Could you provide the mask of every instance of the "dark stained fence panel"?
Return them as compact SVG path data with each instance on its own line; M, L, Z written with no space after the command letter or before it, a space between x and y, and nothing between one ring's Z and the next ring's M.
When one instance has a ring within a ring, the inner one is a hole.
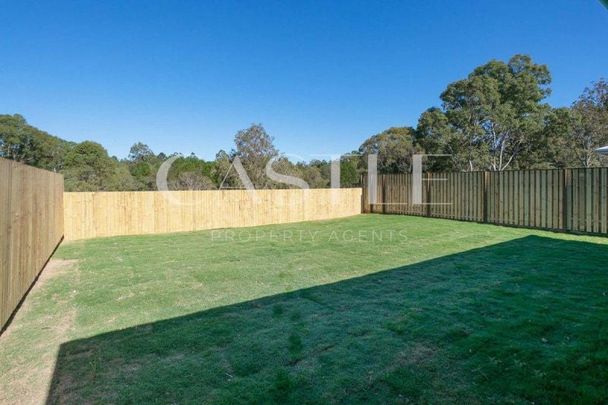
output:
M577 169L519 170L496 172L473 172L425 173L422 177L422 204L414 204L412 198L413 178L412 174L387 174L378 176L376 187L377 201L369 204L368 178L363 177L363 212L412 215L490 223L504 225L592 234L608 234L608 168L582 168Z

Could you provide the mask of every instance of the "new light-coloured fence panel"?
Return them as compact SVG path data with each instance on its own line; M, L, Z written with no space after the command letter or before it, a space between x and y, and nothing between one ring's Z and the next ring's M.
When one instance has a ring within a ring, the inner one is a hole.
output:
M122 235L154 234L234 227L242 227L337 218L361 214L361 189L357 189L263 190L250 191L239 190L180 191L158 192L69 192L64 194L64 204L65 240L73 240Z
M61 175L0 158L0 329L4 326L61 240L63 233L63 179Z
M494 172L424 173L418 187L423 192L419 205L413 202L413 176L409 174L380 175L369 191L367 178L363 178L363 212L369 212L417 215L506 225L594 234L608 234L608 168L591 168L585 169L521 170Z

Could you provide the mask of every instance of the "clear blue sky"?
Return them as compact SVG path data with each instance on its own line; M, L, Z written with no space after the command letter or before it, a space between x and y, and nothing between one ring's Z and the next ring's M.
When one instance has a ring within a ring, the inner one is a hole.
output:
M471 0L377 2L283 1L149 1L50 1L46 2L16 1L0 3L0 113L22 113L32 125L74 142L89 139L102 143L114 156L125 157L131 144L139 140L150 145L154 151L194 153L209 160L220 148L231 149L234 132L260 121L275 138L279 150L309 159L313 154L347 152L357 148L364 139L390 126L415 125L422 110L439 103L439 95L449 82L462 78L478 65L492 59L505 59L516 53L528 53L538 62L548 64L553 76L551 105L569 105L591 81L608 76L608 11L598 0L512 1Z

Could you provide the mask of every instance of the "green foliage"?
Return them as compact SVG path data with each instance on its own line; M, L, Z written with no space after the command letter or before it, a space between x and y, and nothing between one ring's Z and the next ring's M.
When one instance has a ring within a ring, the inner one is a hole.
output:
M215 189L216 185L212 179L215 168L215 162L207 162L198 158L193 154L187 157L181 157L175 160L172 165L168 177L170 185L170 189L181 190L194 190Z
M239 131L235 136L234 142L236 148L231 158L238 157L240 160L252 183L256 189L266 188L270 188L272 181L266 174L266 165L270 159L277 157L279 154L273 143L274 139L265 130L261 124L252 124L249 128Z
M540 103L550 92L549 86L551 79L547 66L533 63L530 57L523 55L515 55L506 63L499 61L491 61L477 68L465 79L451 83L441 95L444 108L429 110L421 116L418 132L421 144L425 145L428 153L444 153L452 155L452 168L458 170L503 170L522 166L524 162L519 159L541 134L550 106Z
M0 157L10 159L52 171L60 171L63 167L63 159L66 153L72 148L74 144L53 136L30 125L26 121L21 115L16 114L14 115L0 115Z
M220 150L216 155L214 169L212 173L212 177L214 181L218 186L218 188L224 189L235 188L243 188L244 186L241 182L235 170L232 166L232 157L226 152L224 150Z
M140 142L134 144L130 149L128 160L135 163L153 161L156 157L153 152L149 146Z
M116 166L114 171L108 180L106 189L110 191L129 191L138 190L140 186L136 180L131 174L127 165L121 162L116 162Z
M547 150L547 156L537 156L538 161L544 160L552 163L557 167L596 167L608 164L608 160L594 152L599 147L608 145L608 83L603 79L593 84L591 88L586 88L583 93L571 108L562 108L554 109L548 117L544 133Z
M220 188L244 188L245 185L238 175L236 169L233 165L235 158L239 159L251 182L256 189L271 188L279 186L266 175L266 165L271 159L280 157L280 153L273 144L274 139L269 135L261 124L253 124L245 129L238 131L234 139L235 148L230 153L220 150L216 156L215 173L214 177L217 181ZM284 163L276 162L286 168ZM273 168L277 167L273 164Z
M556 108L548 115L545 129L543 132L544 139L543 139L546 149L538 148L536 159L530 159L532 160L552 162L554 166L558 168L575 167L580 166L575 157L575 144L573 134L576 126L579 124L579 119L571 108Z
M363 155L374 154L378 154L378 173L403 173L411 171L411 155L416 152L414 129L409 127L392 127L382 132L367 139L359 148L359 153Z
M608 158L599 156L594 149L608 144L608 83L603 78L594 83L568 108L552 108L543 101L550 93L551 77L547 66L535 63L528 55L516 55L506 62L493 60L474 69L466 78L449 84L441 94L442 107L431 107L421 114L416 127L391 127L365 140L355 152L342 156L340 179L342 187L356 187L366 170L368 154L378 154L378 173L403 173L411 171L411 157L413 153L448 155L444 157L428 157L425 161L427 169L433 171L458 171L577 167L594 167L608 164ZM127 160L110 159L105 151L84 142L77 146L29 125L21 115L0 115L0 156L46 169L65 173L67 190L156 190L156 172L164 161L176 154L154 153L148 145L138 142L131 146ZM300 178L313 188L330 187L330 161L291 162L274 146L274 139L261 124L253 124L235 134L234 148L228 152L220 150L213 161L205 161L192 154L186 157L180 156L173 164L168 176L168 188L177 190L198 189L241 188L245 187L233 166L235 158L239 159L255 188L285 188L294 186L272 180L266 173L266 164L274 158L272 169L279 174ZM75 156L79 150L84 153L80 159Z
M329 176L328 172L324 174L320 166L299 162L297 163L297 168L299 176L308 184L310 188L325 188L329 186Z
M117 162L108 156L107 152L100 144L89 141L84 141L73 148L66 154L64 164L65 188L68 191L87 191L104 190L108 189L112 177L117 167Z
M131 175L134 179L136 190L156 190L156 174L162 162L160 158L156 156L148 145L139 142L131 146L128 159L124 162L128 167Z
M358 157L351 156L341 158L340 167L340 181L341 187L353 187L360 186L361 183L360 178L361 174L358 168L359 161Z
M446 154L450 156L431 158L428 160L428 164L432 171L441 172L459 170L466 168L469 163L474 157L469 146L470 142L451 126L445 113L439 108L433 107L424 112L419 119L417 129L417 142L424 151L429 154Z
M602 146L608 145L608 82L602 79L593 84L591 88L586 88L582 94L572 107L573 119L572 131L573 137L572 141L573 145L572 151L574 160L584 167L600 166L602 162L607 163L605 159L601 161L599 156L595 153L595 149Z

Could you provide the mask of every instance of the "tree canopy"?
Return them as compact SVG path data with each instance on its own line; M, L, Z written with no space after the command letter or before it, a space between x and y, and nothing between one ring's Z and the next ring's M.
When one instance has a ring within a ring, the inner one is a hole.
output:
M400 173L409 172L411 168L411 155L419 150L416 146L415 129L410 127L392 127L367 139L359 148L359 153L363 155L374 154L378 154L378 171L381 173Z
M411 157L414 152L448 156L427 159L427 169L435 171L503 170L530 168L594 167L608 164L607 158L598 155L594 149L608 144L608 82L602 78L593 83L568 107L553 108L544 101L550 93L551 76L547 65L535 63L528 55L516 55L507 61L492 60L472 70L467 77L449 84L440 95L441 105L431 107L421 114L416 127L394 126L369 137L353 152L345 154L340 161L340 182L343 187L356 186L367 169L365 155L377 153L379 173L402 173L411 171ZM170 157L176 157L168 174L169 187L176 190L197 189L240 188L245 187L234 166L239 161L255 188L283 188L291 185L271 179L265 168L271 160L273 172L302 179L311 187L329 187L331 175L331 162L327 160L313 160L309 162L292 162L275 147L273 138L261 124L254 124L235 133L233 148L229 151L220 150L213 161L206 161L193 154L187 156L162 152L156 154L146 143L136 142L125 159L111 158L101 144L90 141L74 143L49 134L31 125L20 115L0 115L0 156L64 174L66 191L112 190L156 190L156 174L163 162Z
M551 79L547 66L534 63L530 57L522 55L514 55L507 63L500 61L491 61L473 70L467 78L450 84L441 95L442 108L434 108L424 112L419 121L419 129L420 141L427 153L443 153L452 155L452 170L502 170L526 166L526 155L530 146L535 144L535 140L544 128L544 122L551 107L541 102L550 92L549 86Z
M63 167L63 161L67 152L74 144L53 136L30 125L26 122L25 118L18 114L13 115L0 115L0 157L7 158L52 171L60 171Z

